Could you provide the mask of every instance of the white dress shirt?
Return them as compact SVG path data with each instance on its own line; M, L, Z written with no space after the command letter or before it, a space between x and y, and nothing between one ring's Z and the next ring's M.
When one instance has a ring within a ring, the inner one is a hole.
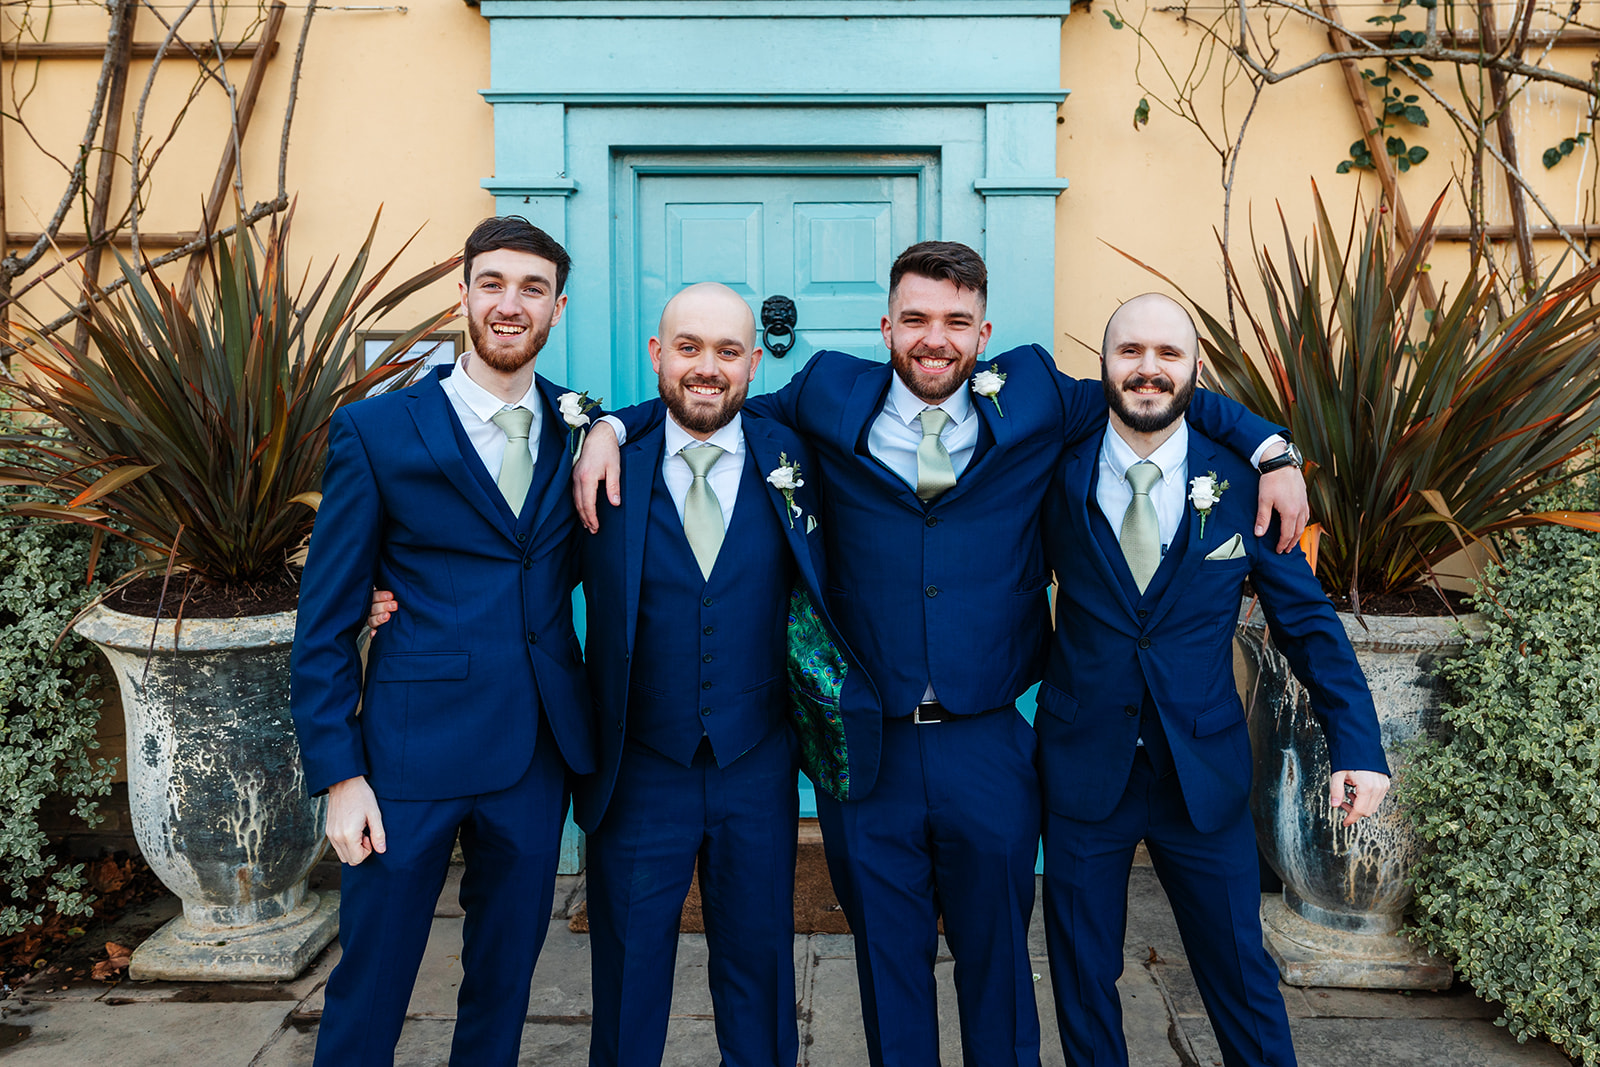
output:
M1161 478L1151 487L1150 498L1157 517L1163 556L1176 535L1187 499L1189 434L1186 419L1180 418L1173 433L1147 458L1161 469ZM1110 424L1107 424L1099 456L1096 501L1115 533L1120 534L1121 524L1134 492L1126 477L1128 469L1142 460Z
M452 373L442 380L442 387L476 452L492 479L498 477L508 439L503 430L490 420L501 410L520 407L530 410L533 416L529 433L528 446L533 464L537 466L543 413L536 382L530 384L528 391L515 404L507 404L475 382L466 373L467 362L473 357L471 352L462 355Z
M979 437L980 420L973 405L971 393L965 384L938 405L931 405L916 396L895 373L882 411L874 420L869 432L868 447L871 455L914 489L917 484L917 451L923 436L920 413L930 407L942 408L951 418L940 434L958 480L970 463Z
M695 439L674 420L669 411L665 424L665 444L662 465L663 477L681 522L684 516L686 495L695 477L682 453L687 449L705 444L714 445L724 450L707 474L707 481L721 508L725 530L730 525L744 467L744 440L742 432L742 415L738 414L725 426L717 430L706 443Z

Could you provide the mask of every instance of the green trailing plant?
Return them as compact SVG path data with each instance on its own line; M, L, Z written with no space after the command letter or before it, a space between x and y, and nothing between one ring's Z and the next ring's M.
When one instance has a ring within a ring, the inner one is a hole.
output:
M400 336L371 368L361 372L355 332L459 265L458 259L432 266L377 297L373 295L405 247L365 279L378 219L342 277L331 268L314 283L292 272L289 249L293 210L263 236L248 228L207 248L203 276L192 303L122 260L123 290L107 296L88 282L87 305L80 314L89 342L87 354L38 329L20 328L19 345L32 370L27 380L13 386L26 405L46 419L45 428L13 432L5 438L16 457L0 471L0 482L36 491L10 505L14 513L42 520L75 522L127 537L147 553L139 572L178 566L209 582L233 588L285 579L286 559L310 531L325 452L327 422L337 407L361 398L414 365L402 358L411 346L451 317L454 309L437 314Z
M1489 537L1502 531L1546 521L1600 528L1600 515L1530 508L1532 499L1574 475L1567 463L1600 426L1600 308L1595 304L1600 268L1584 269L1565 282L1544 281L1509 318L1494 317L1494 284L1474 262L1460 288L1426 312L1419 292L1441 195L1409 246L1398 245L1385 215L1374 213L1342 244L1313 185L1318 225L1309 249L1299 253L1285 223L1282 264L1263 248L1257 255L1255 279L1265 291L1265 312L1252 309L1245 277L1228 261L1228 283L1242 317L1238 338L1220 318L1200 307L1205 383L1289 429L1305 456L1312 520L1323 526L1317 573L1327 591L1348 596L1359 614L1362 596L1406 591L1432 579L1436 565L1471 541L1495 552Z
M1443 668L1453 696L1443 711L1443 739L1423 744L1399 787L1397 799L1409 808L1425 846L1413 873L1416 928L1480 993L1504 1006L1503 1023L1520 1039L1545 1034L1586 1067L1600 1066L1600 534L1548 526L1525 531L1503 563L1487 566L1476 602L1487 624L1487 635ZM1592 476L1581 484L1570 484L1540 503L1551 511L1600 508L1600 481Z
M7 813L0 825L0 939L35 925L49 908L70 916L87 914L92 902L81 865L61 864L39 824L40 807L48 797L67 797L75 814L91 825L99 821L96 798L109 792L114 762L94 755L101 702L95 695L96 678L88 672L95 650L86 640L70 635L57 646L56 637L96 591L83 583L93 538L88 530L62 524L43 524L0 512L0 807ZM9 399L0 394L0 432L13 430Z

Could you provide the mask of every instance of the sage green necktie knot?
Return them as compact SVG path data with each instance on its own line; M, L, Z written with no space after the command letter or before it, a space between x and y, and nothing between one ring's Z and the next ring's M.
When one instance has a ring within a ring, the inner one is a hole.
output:
M686 537L704 578L709 579L726 532L720 502L706 479L709 471L724 454L724 449L708 444L685 448L680 453L693 474L693 480L684 499L684 528Z
M957 480L951 459L939 436L952 419L942 408L930 407L918 413L923 435L917 449L917 480L916 495L925 502L931 501L955 486Z
M497 485L514 514L519 515L532 482L533 462L528 442L534 413L529 409L521 406L503 409L491 416L491 421L508 437L497 479Z
M1119 540L1139 592L1145 591L1157 570L1161 559L1159 521L1149 492L1163 476L1160 467L1147 459L1128 467L1126 478L1133 492L1132 498L1124 515L1119 535Z

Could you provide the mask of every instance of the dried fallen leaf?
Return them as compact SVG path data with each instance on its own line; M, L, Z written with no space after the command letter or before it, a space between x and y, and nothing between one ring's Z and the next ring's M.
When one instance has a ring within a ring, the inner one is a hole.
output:
M107 956L111 958L122 957L129 957L132 953L132 949L120 944L113 942L104 943Z
M105 946L108 958L94 964L91 975L94 980L103 980L115 978L128 967L131 961L131 949L115 942L107 942Z

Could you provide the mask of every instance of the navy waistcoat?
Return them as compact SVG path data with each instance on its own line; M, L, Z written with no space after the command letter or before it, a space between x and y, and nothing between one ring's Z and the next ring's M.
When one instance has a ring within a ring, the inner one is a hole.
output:
M727 766L786 720L785 631L788 599L795 573L793 560L748 449L746 453L738 501L709 580L704 579L685 536L682 523L658 466L651 495L627 713L627 735L688 767L703 737L709 738L718 766Z

